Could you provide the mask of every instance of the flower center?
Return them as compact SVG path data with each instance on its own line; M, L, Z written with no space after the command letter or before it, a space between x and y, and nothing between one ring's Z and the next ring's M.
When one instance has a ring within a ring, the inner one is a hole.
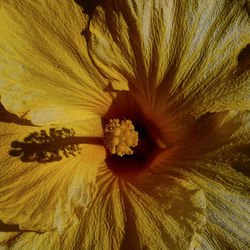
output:
M130 120L123 120L115 119L110 119L108 124L105 125L104 132L104 144L111 154L116 154L120 156L129 155L133 154L133 150L130 148L138 145L138 134L139 133L134 130L134 126Z

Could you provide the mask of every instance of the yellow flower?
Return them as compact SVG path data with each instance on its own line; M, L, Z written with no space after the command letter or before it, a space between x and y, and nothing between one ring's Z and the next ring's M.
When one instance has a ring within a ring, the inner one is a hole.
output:
M249 162L250 125L249 74L245 51L250 39L246 1L214 0L188 1L160 0L105 0L90 13L83 13L78 1L68 0L22 0L1 0L0 5L0 89L2 107L0 113L0 244L3 249L192 249L200 247L204 249L249 249Z

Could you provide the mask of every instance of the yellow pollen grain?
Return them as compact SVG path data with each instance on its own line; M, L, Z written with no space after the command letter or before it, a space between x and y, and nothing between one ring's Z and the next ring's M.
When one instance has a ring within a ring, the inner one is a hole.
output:
M121 129L119 128L115 128L113 133L115 137L116 136L119 136L121 132Z
M121 153L127 152L126 151L126 145L124 144L119 144L117 148L117 151Z
M126 143L132 145L133 145L133 138L129 137L131 138L127 138Z
M138 132L135 131L132 122L129 120L122 120L120 123L120 119L110 119L108 124L105 125L104 132L104 144L111 154L116 154L120 156L133 154L133 149L132 151L131 147L134 147L138 145Z
M112 143L115 147L116 146L119 144L119 140L120 141L118 137L114 137L112 141Z

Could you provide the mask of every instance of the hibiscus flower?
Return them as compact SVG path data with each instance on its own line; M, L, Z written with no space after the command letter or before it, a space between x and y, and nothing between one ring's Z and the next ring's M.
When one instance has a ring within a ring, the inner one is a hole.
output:
M250 247L249 234L249 157L250 129L249 76L247 54L249 39L249 18L245 1L171 0L107 0L86 13L77 1L69 0L22 0L2 0L0 4L0 91L2 107L0 115L0 246L9 249L194 249L246 249Z

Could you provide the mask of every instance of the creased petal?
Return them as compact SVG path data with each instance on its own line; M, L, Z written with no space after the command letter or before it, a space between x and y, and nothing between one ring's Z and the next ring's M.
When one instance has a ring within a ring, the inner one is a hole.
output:
M212 162L210 163L205 163L196 171L194 176L189 172L189 177L198 184L204 190L207 201L207 225L204 236L204 249L212 249L210 248L220 249L222 246L228 249L247 249L250 244L249 238L250 208L249 204L250 200L249 193L246 189L250 184L249 177L248 179L242 174L235 171L229 164ZM220 169L220 172L217 172L216 169Z
M12 233L0 233L0 245L10 246L14 249L30 248L31 249L40 249L46 247L46 249L120 249L123 239L125 223L125 219L124 206L119 187L119 181L109 172L101 170L103 171L99 171L99 175L97 179L97 184L99 191L85 215L82 219L81 223L70 228L61 233L56 232L42 233L42 234L22 232Z
M81 34L87 23L87 17L82 12L81 8L73 1L61 1L53 2L46 0L38 2L27 0L21 2L13 0L11 1L3 1L0 10L0 30L1 34L0 41L0 94L2 95L1 102L8 111L30 120L35 124L42 124L68 122L74 120L81 120L96 116L105 113L110 101L108 94L104 92L106 82L93 65L87 51L85 39Z
M225 145L211 152L202 155L202 160L197 161L196 165L187 170L186 176L200 186L206 195L207 203L207 223L204 235L204 240L202 244L203 249L218 249L222 248L231 249L248 249L250 245L249 235L250 233L249 227L250 219L250 201L249 188L250 184L249 171L250 128L249 118L250 120L249 112L231 112L231 117L239 120L242 124L231 136L232 140Z
M250 80L249 76L250 72L249 70L241 74L240 75L238 71L235 75L234 72L229 72L227 76L223 79L218 78L209 89L202 91L199 97L197 95L197 99L194 97L192 105L192 114L197 117L208 112L218 112L232 110L236 109L242 111L250 109L250 100L249 96L250 90Z
M199 246L202 236L206 221L206 201L202 190L195 184L191 181L185 179L180 176L176 177L169 175L164 175L157 173L146 173L144 177L140 176L131 181L131 184L125 184L124 187L127 201L131 209L130 218L128 224L128 239L127 244L128 248L137 245L139 249L194 249Z
M70 225L78 223L79 219L88 207L89 202L93 199L95 191L94 182L99 165L105 160L105 151L96 138L102 136L102 129L100 119L95 120L83 121L80 123L68 124L63 127L43 127L27 126L4 122L0 122L0 215L0 220L7 224L18 224L20 229L40 231L56 230L61 232ZM92 136L90 140L85 138L88 137Z
M20 249L49 249L47 250L54 249L74 249L75 243L75 239L79 232L79 225L75 225L66 230L63 233L53 232L40 233L23 231L13 232L0 232L0 247L2 250L9 249L17 250Z
M143 1L138 0L134 1L108 1L102 7L98 7L94 13L90 21L89 34L87 34L88 48L93 59L99 68L111 81L115 89L121 89L125 90L134 87L142 93L150 88L148 87L157 85L163 76L166 66L164 61L169 55L168 48L164 48L166 43L168 43L170 38L170 31L167 25L167 21L171 21L172 15L169 15L171 8L165 1Z
M245 1L208 1L204 0L196 4L196 1L187 1L187 9L182 6L181 11L178 16L184 19L181 28L177 29L178 36L183 36L183 41L179 44L182 48L178 57L172 64L166 74L165 81L158 87L158 94L163 100L159 105L165 104L167 107L177 102L182 108L182 112L190 112L197 117L208 112L216 112L237 109L243 110L250 107L249 96L250 88L249 69L249 65L241 66L240 56L250 42L249 21L249 17L247 11L244 7ZM170 98L164 98L163 92L169 93ZM249 54L249 50L245 52Z
M123 196L120 187L120 181L116 178L113 175L110 171L107 171L107 167L103 165L103 167L99 169L96 181L97 188L97 192L94 200L90 203L90 208L83 218L81 226L81 236L76 239L76 245L81 246L80 249L122 249L122 245L124 240L124 233L126 226L127 221L125 215L126 208L124 206Z
M176 102L183 106L188 105L188 111L192 110L193 114L198 116L206 112L229 110L231 108L242 108L249 107L248 95L249 91L248 73L238 65L238 58L241 52L249 42L249 22L247 11L243 6L245 1L212 1L204 0L199 2L191 0L183 2L177 1L144 1L140 0L130 1L109 1L96 9L92 19L90 20L89 33L86 35L90 54L98 67L112 81L114 89L129 89L136 91L150 103L160 106L170 106ZM152 89L157 86L157 94L152 93Z
M206 204L202 190L198 189L198 186L191 182L183 179L169 176L162 176L145 173L145 176L140 176L130 179L120 179L113 174L106 166L99 170L97 181L98 189L97 194L84 218L82 226L83 232L83 236L78 241L77 245L81 245L88 249L96 249L100 248L109 249L188 249L192 249L199 245L206 220L205 208Z

